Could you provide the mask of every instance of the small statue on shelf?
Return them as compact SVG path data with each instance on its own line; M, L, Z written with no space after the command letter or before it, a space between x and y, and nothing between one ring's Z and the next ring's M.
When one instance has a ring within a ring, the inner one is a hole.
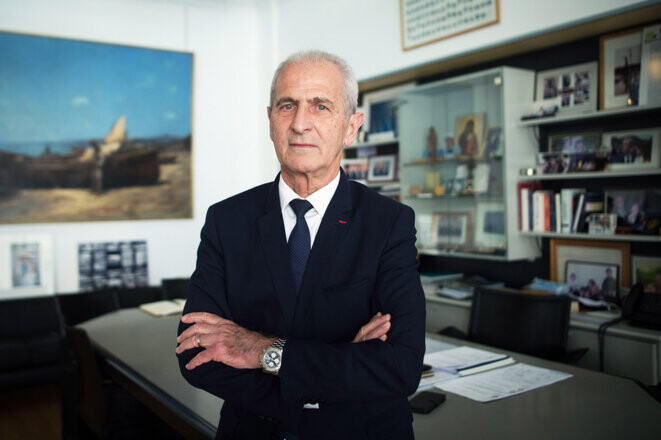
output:
M427 144L426 153L427 159L434 160L436 157L436 151L438 144L438 138L435 130L432 125L429 130L427 137Z

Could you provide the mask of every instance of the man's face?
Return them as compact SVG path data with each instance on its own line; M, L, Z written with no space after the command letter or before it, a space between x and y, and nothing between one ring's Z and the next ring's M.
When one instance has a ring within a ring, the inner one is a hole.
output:
M343 147L352 143L363 120L363 113L356 113L347 120L342 99L344 88L342 76L338 68L327 62L321 63L295 63L288 66L281 74L276 85L274 101L268 111L270 126L270 137L273 141L278 159L285 174L300 174L320 178L334 176L339 169Z

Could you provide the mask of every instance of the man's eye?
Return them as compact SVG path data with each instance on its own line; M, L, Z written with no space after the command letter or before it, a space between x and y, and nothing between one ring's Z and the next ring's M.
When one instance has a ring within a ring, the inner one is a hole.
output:
M322 111L327 109L327 107L325 105L319 104L317 108Z
M285 110L289 110L293 109L293 104L286 104L281 107Z

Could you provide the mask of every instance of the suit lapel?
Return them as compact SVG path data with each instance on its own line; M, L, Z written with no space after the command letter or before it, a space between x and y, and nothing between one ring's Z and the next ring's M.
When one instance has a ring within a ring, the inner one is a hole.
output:
M353 213L350 185L343 170L341 170L340 183L325 213L313 244L303 277L296 307L296 315L299 319L295 320L293 330L294 334L298 334L306 324L305 320L301 318L306 316L316 294L325 281L328 274L332 269L335 251L346 235L351 225Z
M258 225L261 241L265 254L267 265L274 283L281 309L286 321L287 334L290 334L297 302L289 263L289 259L284 227L280 206L278 188L279 174L275 181L270 188L265 205L266 213L258 221Z

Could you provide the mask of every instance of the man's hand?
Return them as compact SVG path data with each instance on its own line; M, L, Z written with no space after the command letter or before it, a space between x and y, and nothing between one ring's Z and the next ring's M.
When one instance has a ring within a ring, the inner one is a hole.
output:
M379 311L368 323L361 327L352 342L356 343L374 339L379 339L386 342L387 337L387 333L390 329L390 314L383 315Z
M255 369L260 368L259 355L270 345L275 342L276 338L270 338L241 327L233 322L213 314L202 312L185 314L181 320L185 323L192 325L178 336L176 353L179 354L186 350L199 347L205 348L193 358L186 366L189 371L209 361L216 361L238 369Z

